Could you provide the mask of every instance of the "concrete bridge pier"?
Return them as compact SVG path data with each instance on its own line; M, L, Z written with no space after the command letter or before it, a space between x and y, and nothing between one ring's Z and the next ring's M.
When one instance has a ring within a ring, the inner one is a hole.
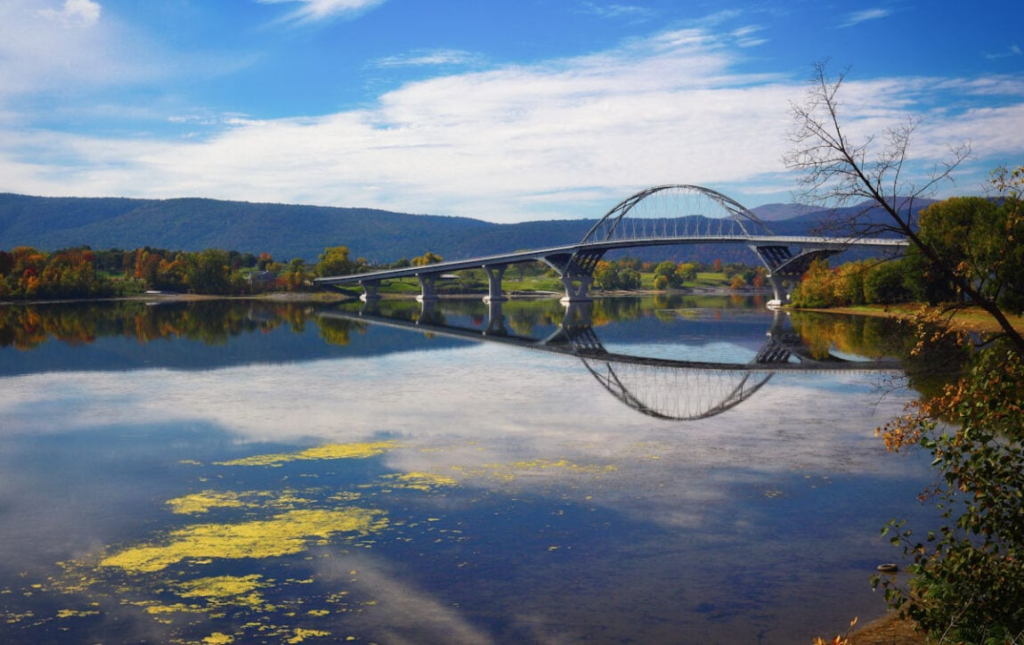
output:
M494 265L482 267L488 276L488 295L484 298L484 302L495 302L506 301L508 298L503 294L502 287L502 280L508 265Z
M380 280L369 280L360 282L360 284L364 290L364 293L359 298L364 302L369 302L378 300L382 297L377 292L380 284Z
M421 302L434 301L438 299L436 291L436 282L439 275L433 274L419 273L417 277L421 287L421 294L416 299Z
M767 303L768 308L784 306L789 303L792 288L787 289L782 276L775 273L769 273L768 278L773 290L774 298Z
M560 280L567 294L561 299L562 304L592 302L592 298L589 295L589 289L593 283L593 276L589 275L568 276L562 273Z

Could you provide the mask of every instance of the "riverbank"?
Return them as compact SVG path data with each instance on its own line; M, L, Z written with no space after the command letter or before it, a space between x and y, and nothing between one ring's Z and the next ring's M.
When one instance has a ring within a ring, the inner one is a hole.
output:
M866 305L817 309L801 308L800 311L811 311L830 314L849 314L866 316L896 318L910 318L921 311L924 305L905 304L892 306L880 305ZM950 313L949 324L954 327L965 331L979 333L992 333L1001 331L999 325L991 315L979 308L970 308ZM1024 317L1007 315L1015 330L1024 333Z

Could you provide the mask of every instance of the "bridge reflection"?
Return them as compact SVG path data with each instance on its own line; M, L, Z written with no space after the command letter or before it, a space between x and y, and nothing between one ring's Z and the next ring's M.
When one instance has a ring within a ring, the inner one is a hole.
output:
M323 318L353 321L478 342L486 342L569 356L578 359L603 388L630 408L653 418L676 421L698 420L718 415L737 406L752 396L780 372L819 373L823 372L898 373L902 371L896 359L852 359L833 354L815 355L801 336L789 324L789 315L782 311L775 310L764 342L752 359L746 362L728 362L671 359L609 351L592 323L593 304L589 303L569 303L562 319L554 331L541 338L510 332L505 324L504 301L489 302L486 324L476 327L467 327L448 323L433 301L422 302L419 316L412 319L384 315L377 300L370 300L359 311L340 309L319 313Z

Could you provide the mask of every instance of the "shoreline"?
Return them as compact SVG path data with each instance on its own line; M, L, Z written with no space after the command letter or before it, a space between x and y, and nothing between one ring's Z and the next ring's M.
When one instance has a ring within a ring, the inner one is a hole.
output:
M790 311L802 311L829 314L909 319L925 307L920 304L904 304L900 305L865 305L849 307L821 308L799 308L785 307ZM974 307L947 313L947 325L969 332L980 333L990 333L1002 331L997 322L986 312ZM1024 316L1006 315L1016 330L1024 333Z
M176 293L146 293L121 296L90 298L69 298L50 300L0 300L0 306L18 306L110 302L152 302L156 301L183 302L218 300L258 300L288 302L340 302L359 299L339 292L325 291L305 291L301 292L273 292L243 295L227 295ZM696 288L665 291L644 290L624 291L596 291L591 294L594 299L614 297L637 297L657 295L740 296L770 295L771 291L755 290L735 291L726 287L694 287ZM559 298L564 292L545 291L527 292L511 292L506 294L509 300ZM440 294L438 299L483 299L488 293ZM382 299L413 300L419 294L399 293L395 294L381 294Z

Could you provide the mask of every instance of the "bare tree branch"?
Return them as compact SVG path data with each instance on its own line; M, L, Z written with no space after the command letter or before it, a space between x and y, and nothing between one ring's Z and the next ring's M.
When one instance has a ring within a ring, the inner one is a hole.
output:
M932 194L940 184L952 180L953 172L972 155L969 143L950 148L949 158L934 165L931 174L919 184L910 179L908 165L910 142L920 122L918 118L909 118L903 123L887 129L879 143L870 135L859 143L849 139L843 125L840 94L846 75L845 71L834 78L829 76L826 61L816 63L804 103L791 103L793 127L790 133L791 149L783 158L786 168L799 172L797 201L832 209L832 222L824 222L824 227L851 236L864 236L888 233L907 238L911 244L918 248L927 260L975 304L993 316L1018 350L1024 352L1024 337L1015 330L994 299L984 295L982 285L974 284L957 266L952 266L918 235L915 202ZM840 215L839 209L852 204L860 208ZM886 217L880 221L871 215L879 209Z

